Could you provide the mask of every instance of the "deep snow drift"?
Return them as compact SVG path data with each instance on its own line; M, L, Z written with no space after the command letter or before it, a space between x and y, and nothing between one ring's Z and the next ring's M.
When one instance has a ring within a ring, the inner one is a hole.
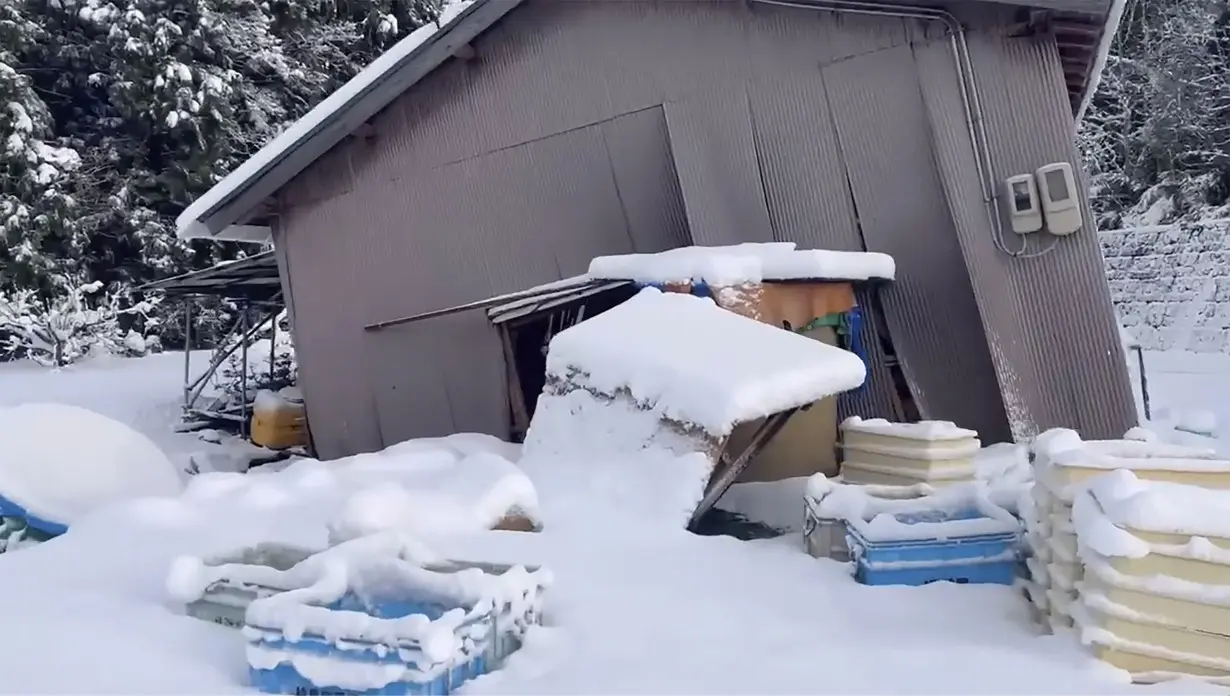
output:
M504 670L466 686L463 693L540 694L614 693L1017 693L1021 694L1214 693L1225 691L1187 682L1132 688L1118 672L1090 660L1069 636L1036 636L1023 600L1007 587L936 585L919 588L858 586L842 565L805 556L798 535L751 543L647 526L632 518L598 514L571 518L534 533L417 529L429 548L455 558L548 566L556 578L547 596L546 623ZM513 460L517 449L481 438L457 437L443 441L407 443L393 452L403 473L392 474L388 454L343 466L308 461L277 472L197 476L180 497L148 498L88 514L61 539L0 557L0 611L12 627L0 653L0 691L15 693L218 694L247 692L243 640L235 631L188 618L166 592L167 571L178 556L214 554L268 541L321 547L355 495L385 480L421 496L432 477L450 469L429 462L454 461L485 451ZM108 415L146 416L175 401L179 374L160 358L37 376L17 366L0 366L0 394L7 403L56 399L111 409ZM539 486L541 508L569 507ZM154 420L138 418L138 430L154 429ZM801 510L793 494L780 503ZM994 466L1011 471L1012 455Z

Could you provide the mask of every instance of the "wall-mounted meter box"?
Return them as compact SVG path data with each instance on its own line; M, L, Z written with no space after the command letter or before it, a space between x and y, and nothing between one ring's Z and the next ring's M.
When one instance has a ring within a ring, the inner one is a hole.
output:
M1043 217L1036 183L1033 174L1022 174L1006 178L1011 225L1013 232L1019 234L1027 234L1036 232L1043 227Z
M1057 162L1040 167L1036 173L1042 207L1048 229L1051 234L1062 236L1074 233L1080 229L1083 222L1075 176L1071 165L1066 162Z

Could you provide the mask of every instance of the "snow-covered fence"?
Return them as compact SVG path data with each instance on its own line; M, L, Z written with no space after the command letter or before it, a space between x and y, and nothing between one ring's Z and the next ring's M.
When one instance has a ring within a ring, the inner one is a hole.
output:
M1133 228L1099 233L1113 300L1122 325L1129 329L1145 350L1185 350L1197 352L1224 352L1230 350L1230 220L1213 221Z

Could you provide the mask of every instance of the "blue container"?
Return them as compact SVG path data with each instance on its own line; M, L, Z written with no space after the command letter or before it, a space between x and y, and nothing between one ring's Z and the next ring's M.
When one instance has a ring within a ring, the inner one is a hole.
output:
M988 584L1013 585L1017 577L1016 561L1012 560L993 562L981 562L926 566L893 567L881 568L870 567L860 561L855 567L855 580L862 584L876 586L889 585L900 585L919 586L935 582L946 581L961 584Z
M306 633L297 641L288 641L277 631L254 626L247 633L249 645L290 654L325 658L357 665L388 665L406 668L407 676L380 689L358 690L315 683L304 676L289 662L281 662L270 668L248 666L252 686L265 693L301 696L321 694L355 695L378 694L404 695L421 694L450 694L462 684L493 669L501 656L496 654L497 634L493 613L488 611L469 618L456 629L465 647L462 653L445 663L432 665L414 641L399 641L396 645L352 639L330 640L321 635ZM327 606L330 610L358 612L387 619L418 615L434 621L454 608L469 611L473 608L452 606L438 602L403 598L367 598L354 593L348 593L339 600Z
M54 537L63 534L67 531L67 525L42 518L29 512L22 506L1 495L0 496L0 516L13 517L22 519L30 529L38 531L48 537Z
M1011 584L1016 576L1020 535L1019 530L992 534L878 541L869 540L847 524L847 542L856 561L855 577L860 583L872 585L900 584L919 585L944 580L962 583L983 584ZM975 508L953 511L931 510L893 515L897 522L906 525L980 519L988 517Z

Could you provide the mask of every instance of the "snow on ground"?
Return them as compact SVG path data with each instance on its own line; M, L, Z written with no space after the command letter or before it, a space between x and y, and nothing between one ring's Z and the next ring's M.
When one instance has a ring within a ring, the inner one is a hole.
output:
M112 357L98 357L57 370L50 370L30 362L0 363L0 408L30 402L64 403L85 408L128 425L157 444L179 470L187 470L194 462L199 470L241 470L252 455L269 451L218 435L215 441L207 442L201 437L210 438L210 433L176 432L173 427L182 414L183 352L166 352L137 360ZM192 354L192 374L195 379L210 362L211 351L197 351ZM75 433L65 432L58 436L71 436Z
M854 583L843 565L806 556L797 535L756 542L694 535L610 514L562 518L537 533L440 531L422 534L427 545L454 558L546 565L556 578L547 595L546 627L532 632L527 645L504 670L466 685L463 694L679 693L898 693L1005 694L1216 693L1220 690L1191 682L1133 688L1120 673L1088 659L1071 636L1036 636L1023 599L1010 589L994 586L863 587ZM209 555L267 541L320 546L350 496L380 482L379 466L367 466L363 486L339 485L338 464L300 461L280 471L246 476L220 473L196 478L180 498L150 498L101 510L79 522L62 538L0 557L0 614L14 627L0 651L0 691L18 693L226 694L248 692L243 640L235 631L186 617L167 597L166 578L173 560L185 554ZM134 361L91 364L57 373L0 365L0 405L56 400L84 406L132 424L168 450L183 453L201 445L192 435L171 435L181 375L174 355ZM1186 386L1171 386L1162 368L1151 374L1157 407L1198 406ZM1225 413L1230 389L1230 369L1192 379L1222 384L1202 388ZM441 451L438 442L401 445L399 457ZM1179 359L1170 373L1185 380L1187 362ZM470 456L483 450L483 443L467 441Z
M1145 351L1145 369L1153 420L1170 428L1177 426L1191 430L1207 429L1209 425L1215 426L1216 446L1223 455L1230 456L1230 355L1213 353L1153 352ZM1186 443L1209 446L1206 439L1181 431L1178 438Z

